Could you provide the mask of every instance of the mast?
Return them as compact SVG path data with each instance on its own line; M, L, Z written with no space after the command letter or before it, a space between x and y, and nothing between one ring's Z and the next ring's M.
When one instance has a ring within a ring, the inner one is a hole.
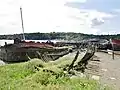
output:
M23 40L25 40L24 28L23 19L22 11L22 7L20 7L20 11L21 17L22 26L23 34Z

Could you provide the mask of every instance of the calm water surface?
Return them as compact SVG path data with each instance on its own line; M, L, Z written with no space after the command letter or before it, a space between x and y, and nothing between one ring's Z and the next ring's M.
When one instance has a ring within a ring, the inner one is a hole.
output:
M13 40L0 40L0 46L4 46L5 44L6 41L8 44L11 44L15 41ZM42 42L47 42L49 40L27 40L25 41L29 41ZM55 43L61 41L59 40L50 40Z

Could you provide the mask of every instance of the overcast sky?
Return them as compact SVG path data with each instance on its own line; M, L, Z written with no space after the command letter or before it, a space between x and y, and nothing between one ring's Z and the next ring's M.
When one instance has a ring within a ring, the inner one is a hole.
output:
M23 16L25 31L26 33L37 32L77 32L89 34L115 34L120 33L120 8L120 0L0 0L0 34L11 34L22 33L21 23L20 12L20 6L22 6L23 12Z

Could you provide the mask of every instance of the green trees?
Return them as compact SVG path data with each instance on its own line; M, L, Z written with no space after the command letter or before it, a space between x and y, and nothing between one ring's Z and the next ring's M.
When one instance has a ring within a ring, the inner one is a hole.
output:
M120 34L114 35L100 35L86 34L78 33L70 32L66 33L62 32L54 32L46 33L42 33L36 32L38 33L25 33L25 36L27 40L53 40L58 39L59 40L63 39L61 40L73 40L77 41L85 39L95 38L104 39L111 39L109 38L116 39L120 39ZM13 35L0 35L0 39L6 39L10 40L15 38L15 37L19 38L18 37L22 39L22 34L15 34Z

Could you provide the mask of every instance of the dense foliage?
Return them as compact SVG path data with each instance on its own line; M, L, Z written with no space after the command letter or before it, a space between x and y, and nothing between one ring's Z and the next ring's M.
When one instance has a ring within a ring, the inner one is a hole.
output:
M91 38L107 39L113 38L116 39L120 39L120 34L114 35L98 35L88 34L76 33L70 32L66 33L62 32L52 32L50 33L25 33L25 36L27 40L51 40L55 39L64 40L81 40ZM17 37L17 38L21 38L22 40L22 34L15 34L13 35L0 35L0 39L9 39L7 40L11 39L9 40L13 39Z

